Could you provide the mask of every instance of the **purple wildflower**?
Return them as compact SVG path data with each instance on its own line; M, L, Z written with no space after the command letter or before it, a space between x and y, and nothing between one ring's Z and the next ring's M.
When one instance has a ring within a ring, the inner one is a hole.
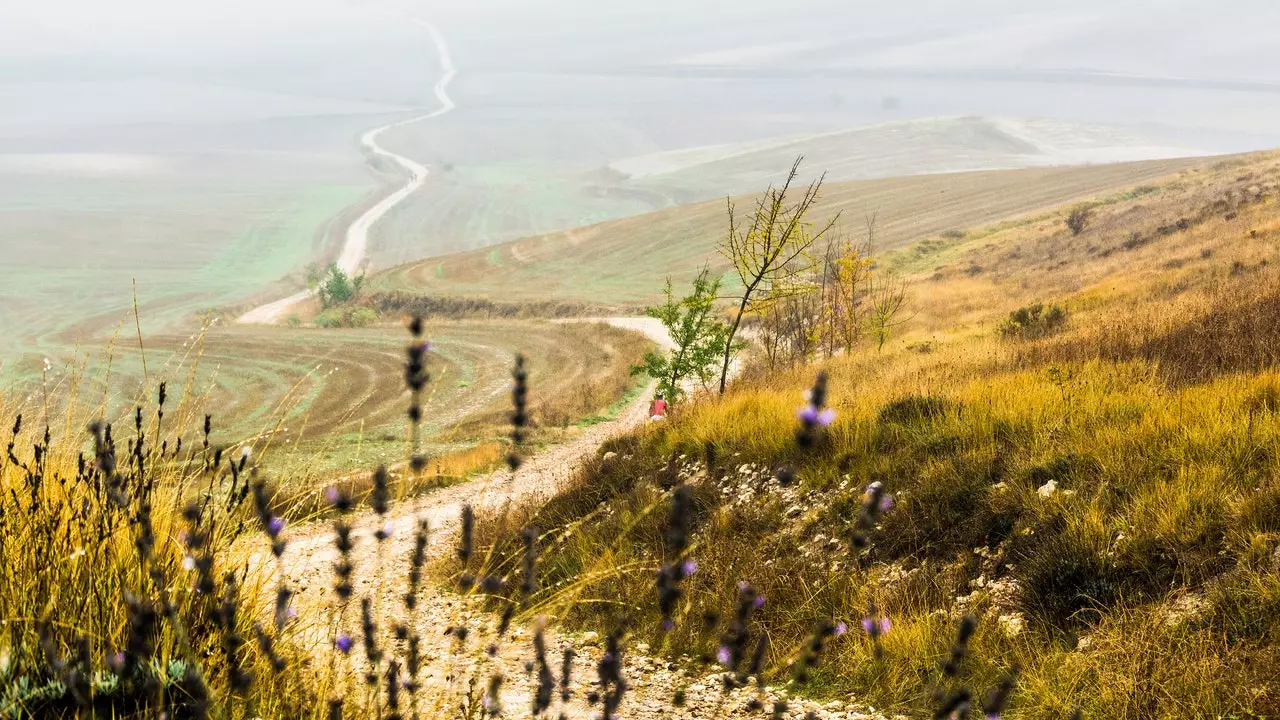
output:
M691 559L683 561L682 568L683 575L687 577L695 573L699 567L696 561Z
M895 506L895 502L892 496L886 495L881 499L879 507L881 512L887 511Z
M891 621L887 616L878 618L868 617L862 619L861 624L864 631L870 634L881 635L888 633L891 628Z
M272 516L267 525L267 532L274 537L280 533L285 528L285 520L278 516Z
M675 621L669 618L663 620L662 625L662 629L667 632L669 632L675 629L676 625Z
M337 486L329 486L325 489L324 493L326 500L331 503L336 503L339 498L339 492Z
M350 636L344 633L338 636L335 642L335 645L339 651L345 654L350 652L353 642Z
M814 405L810 404L803 407L798 411L797 416L800 420L808 424L818 424L820 412Z
M755 597L754 604L756 608L763 607L766 601L765 594L760 594Z
M831 408L826 408L817 414L816 423L824 427L831 425L836 416L836 411Z
M846 623L842 621L836 625L834 632L835 635L838 636L844 635L848 631L848 627Z
M731 659L730 649L726 645L721 645L718 650L717 655L717 659L721 664L726 666L730 663Z

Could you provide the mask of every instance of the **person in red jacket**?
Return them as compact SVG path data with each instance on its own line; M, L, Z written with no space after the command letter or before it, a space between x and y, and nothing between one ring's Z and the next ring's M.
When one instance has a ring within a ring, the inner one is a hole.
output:
M659 420L665 417L667 406L663 392L659 391L651 402L649 414L651 420Z

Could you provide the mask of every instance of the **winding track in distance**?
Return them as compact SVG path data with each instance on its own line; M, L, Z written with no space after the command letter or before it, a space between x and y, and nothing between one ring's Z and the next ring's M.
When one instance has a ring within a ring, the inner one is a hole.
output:
M355 273L365 259L370 229L393 208L424 185L429 172L428 167L391 151L378 144L379 137L389 130L438 117L454 110L456 105L447 93L448 86L457 73L449 49L443 36L432 23L411 17L410 22L421 27L430 35L437 50L443 74L434 87L434 93L441 106L429 113L398 121L369 130L360 137L361 149L373 157L387 158L405 169L409 175L407 182L363 213L347 229L343 245L336 262L339 268L349 274ZM289 307L307 298L311 292L304 290L287 297L256 307L240 316L236 321L248 324L268 324L277 322Z

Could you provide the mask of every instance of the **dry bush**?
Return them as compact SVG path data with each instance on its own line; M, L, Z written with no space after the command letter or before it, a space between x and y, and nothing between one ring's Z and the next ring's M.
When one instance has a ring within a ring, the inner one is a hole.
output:
M416 315L428 318L464 319L523 318L565 318L613 315L641 315L643 310L634 307L559 300L508 302L477 298L423 295L397 291L372 293L364 302L383 315Z
M1084 232L1092 218L1094 210L1090 205L1078 205L1070 210L1064 222L1073 235L1078 236Z
M1002 337L1016 339L1029 339L1047 336L1061 329L1067 319L1067 312L1057 304L1046 307L1043 303L1035 303L1010 312L998 329Z

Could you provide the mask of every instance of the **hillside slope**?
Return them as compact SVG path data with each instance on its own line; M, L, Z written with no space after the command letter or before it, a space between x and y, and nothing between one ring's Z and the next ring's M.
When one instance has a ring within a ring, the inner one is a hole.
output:
M659 295L664 278L686 279L705 263L724 267L715 247L726 228L725 201L713 201L508 243L488 249L417 262L383 271L371 279L375 291L478 298L519 302L552 300L588 303L640 304ZM890 250L923 236L1016 215L1104 192L1149 182L1207 162L1202 159L1179 159L1111 165L933 175L831 184L826 187L818 217L842 212L842 229L861 235L868 216L875 215L880 250ZM751 198L737 198L737 203L750 204Z
M937 694L964 688L980 699L1012 668L1021 669L1006 718L1065 718L1077 708L1094 718L1274 717L1280 710L1280 277L1280 153L1220 162L1099 205L1089 226L1075 236L1063 224L1066 207L1026 222L985 227L903 249L891 260L913 277L914 318L881 353L870 348L771 374L746 375L725 395L681 407L669 421L620 440L569 489L522 517L481 523L499 570L518 567L525 550L513 528L533 525L562 540L543 548L545 586L574 585L570 625L606 629L618 614L630 614L641 637L677 658L715 652L715 634L698 629L707 610L731 617L743 582L768 599L747 627L769 637L764 672L780 685L793 675L819 621L844 622L851 632L827 641L807 691L926 717L938 708ZM684 578L672 633L660 634L652 573L670 558L671 487L690 487L688 551L697 573ZM837 417L808 450L796 443L797 409L820 368L827 373L827 402ZM939 673L965 614L979 623L954 678ZM1037 301L1065 309L1065 323L1011 322L1011 311ZM864 489L880 482L888 498L868 517ZM878 641L857 629L864 621L885 631Z

